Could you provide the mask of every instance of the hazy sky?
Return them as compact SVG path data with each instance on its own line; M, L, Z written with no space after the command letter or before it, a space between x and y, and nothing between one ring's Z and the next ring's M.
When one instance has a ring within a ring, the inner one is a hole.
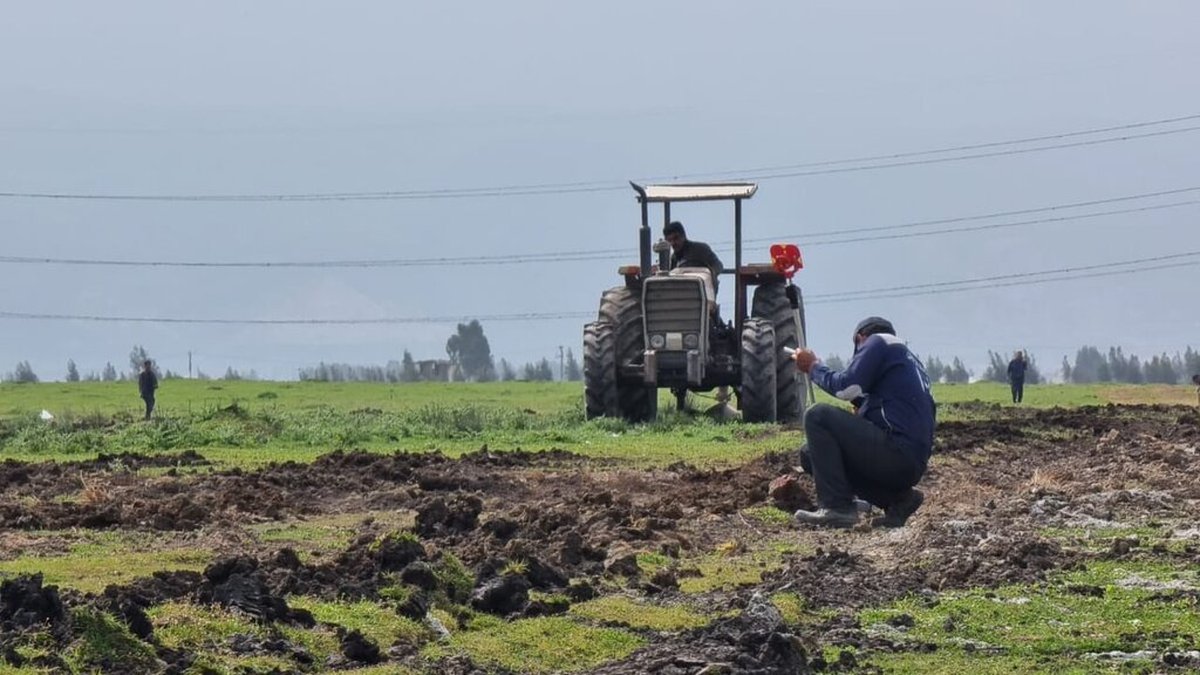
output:
M39 2L8 5L0 36L0 192L168 195L370 192L597 181L618 187L626 179L726 172L1000 141L1199 114L1200 6L1193 2L713 2L495 3L279 2ZM124 268L0 263L0 312L241 319L418 317L593 311L620 263L636 261L638 210L630 190L422 200L218 203L0 198L1 255L161 261L273 261L484 256L629 248L611 260L387 268L222 269ZM1025 154L854 172L764 179L745 209L746 237L804 242L804 235L1039 207L1200 186L1200 131ZM809 310L810 341L820 353L848 353L853 324L865 314L887 315L920 354L962 357L980 371L988 349L1029 348L1047 368L1082 344L1119 345L1143 356L1200 344L1195 308L1200 266L1131 274L946 294L814 304ZM800 285L814 295L1079 267L1200 250L1199 204L1145 212L942 235L806 247ZM380 364L408 349L418 358L442 357L453 324L346 326L227 326L0 319L0 372L27 358L43 379L62 378L69 357L85 372L125 363L131 344L142 344L167 368L184 372L189 349L204 371L219 375L228 365L282 378L320 360ZM579 345L583 318L483 323L495 354L519 365ZM695 239L723 242L732 236L730 205L692 205L675 209ZM1196 194L944 226L960 227L1200 199ZM766 243L746 247L746 260L766 260ZM1126 132L1141 133L1200 125L1193 120ZM723 303L732 309L731 283L722 285Z

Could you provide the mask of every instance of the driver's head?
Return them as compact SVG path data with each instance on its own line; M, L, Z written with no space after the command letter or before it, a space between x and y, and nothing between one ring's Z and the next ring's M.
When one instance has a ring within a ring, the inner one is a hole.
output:
M663 233L664 238L670 245L677 254L687 242L686 232L681 222L677 221L673 221L664 226Z

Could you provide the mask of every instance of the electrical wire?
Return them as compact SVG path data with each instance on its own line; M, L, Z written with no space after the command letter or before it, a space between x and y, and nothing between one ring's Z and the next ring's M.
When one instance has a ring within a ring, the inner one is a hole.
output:
M0 264L43 264L83 266L190 268L362 268L485 265L489 266L608 260L631 255L631 249L595 249L584 252L569 251L482 256L465 256L395 259L328 260L322 261L179 261L41 257L0 255ZM801 246L808 247L911 238L947 234L1011 228L1184 207L1200 204L1199 199L1121 209L1011 222L887 235L844 238L837 235L884 232L960 222L969 222L1024 214L1041 213L1200 191L1198 186L1184 188L1033 208L869 227L843 229L808 234L744 239L743 244L775 242L794 238L802 241ZM718 247L733 244L732 239L712 243Z
M1182 260L1200 257L1200 250L1144 258L1089 265L906 286L898 286L811 296L805 303L811 305L920 296L1038 284L1130 274L1200 265L1200 260ZM416 317L399 317L364 319L251 319L112 316L0 311L0 319L21 320L55 320L138 323L241 325L356 325L453 323L477 320L481 322L540 321L589 318L595 316L595 312L552 312Z
M812 300L832 300L848 298L857 298L867 295L932 289L971 284L986 284L990 282L1003 281L1085 272L1105 269L1192 258L1200 257L1200 251L1191 251L1115 262L1038 271L981 277L954 281L948 281L871 289L820 294L808 296ZM1115 274L1121 273L1127 270L1110 270ZM1156 266L1144 269L1162 269ZM1200 260L1185 264L1198 264ZM1088 278L1085 274L1078 278ZM1139 268L1133 271L1143 271Z
M1004 150L991 150L950 157L929 157L933 155L978 150L1138 129L1200 119L1200 114L1196 114L1108 127L927 150L805 163L677 175L647 179L651 181L723 176L736 176L749 180L767 180L843 173L952 162L1089 146L1200 131L1200 126L1127 134L1111 137ZM574 182L521 184L478 187L360 192L237 194L121 194L15 191L0 191L0 198L23 199L176 202L280 202L401 200L523 196L627 190L626 181L580 181ZM860 164L860 166L838 166L845 164Z

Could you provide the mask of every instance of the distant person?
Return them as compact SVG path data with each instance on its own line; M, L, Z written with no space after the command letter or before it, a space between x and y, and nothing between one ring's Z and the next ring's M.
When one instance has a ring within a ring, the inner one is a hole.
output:
M724 268L721 262L710 246L702 242L688 240L684 226L678 221L672 221L663 227L663 236L672 249L669 269L674 269L682 267L702 267L711 270L714 293L718 285L718 277Z
M158 381L154 371L153 365L151 360L148 359L144 361L142 370L139 376L138 382L140 395L145 403L145 420L150 420L155 404L155 391L158 386Z
M932 451L936 404L931 395L929 379L917 357L896 336L892 323L879 317L869 317L858 324L853 335L855 354L843 371L835 371L820 362L813 350L799 349L794 356L799 369L825 391L856 406L854 413L829 404L816 404L806 413L804 421L807 443L800 451L801 467L814 478L818 503L815 511L798 510L794 515L799 523L846 528L855 526L860 518L855 496L884 510L884 516L871 521L874 526L902 527L923 502L923 493L915 488L926 469Z
M1022 351L1016 351L1014 357L1009 363L1007 368L1007 372L1011 389L1013 403L1018 404L1022 402L1024 382L1028 363Z

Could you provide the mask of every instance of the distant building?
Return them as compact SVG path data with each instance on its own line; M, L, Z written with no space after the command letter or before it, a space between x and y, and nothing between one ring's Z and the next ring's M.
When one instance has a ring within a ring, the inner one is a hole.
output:
M451 361L447 360L432 359L417 361L416 365L420 379L424 381L452 381L453 367Z

